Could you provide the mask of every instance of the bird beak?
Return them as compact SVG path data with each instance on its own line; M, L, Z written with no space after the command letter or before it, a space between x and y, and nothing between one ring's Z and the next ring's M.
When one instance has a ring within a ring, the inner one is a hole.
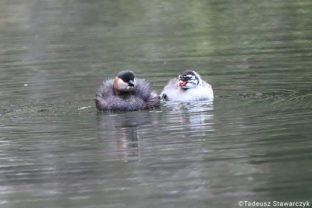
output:
M134 87L134 81L133 80L129 80L128 85L129 86Z
M178 83L179 86L185 86L186 85L186 81L182 80L181 79Z

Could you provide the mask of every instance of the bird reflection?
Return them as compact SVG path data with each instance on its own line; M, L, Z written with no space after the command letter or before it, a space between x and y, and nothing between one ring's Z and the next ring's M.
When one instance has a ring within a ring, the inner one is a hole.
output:
M153 130L152 126L158 121L155 118L155 113L148 111L138 111L134 112L118 113L113 113L99 114L100 128L100 136L103 142L108 145L110 150L115 150L117 154L121 156L123 160L127 161L132 160L140 160L140 152L142 148L142 144L144 140L149 139L153 134Z
M145 149L150 149L155 143L166 143L177 136L188 140L193 137L199 137L204 139L208 131L214 131L212 119L213 119L213 106L211 103L199 102L189 104L173 103L168 102L163 106L162 111L142 111L115 113L98 113L100 132L100 137L104 145L103 149L108 159L117 155L125 161L137 160L141 160Z
M213 105L211 102L199 101L201 102L185 103L181 103L167 102L165 105L170 111L168 116L166 117L168 123L180 123L181 125L179 128L185 132L189 132L193 136L205 136L207 131L214 131L213 127L213 123L208 121L213 120ZM175 128L177 127L175 124Z
M118 150L128 149L132 148L138 149L139 145L138 144L138 133L136 125L135 127L130 127L126 129L118 128L116 128L116 134L117 140Z

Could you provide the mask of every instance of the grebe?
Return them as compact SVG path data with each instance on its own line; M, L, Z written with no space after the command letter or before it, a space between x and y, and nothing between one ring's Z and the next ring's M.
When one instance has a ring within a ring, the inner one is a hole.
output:
M160 103L160 98L155 91L151 90L151 85L147 80L143 79L135 78L133 71L120 71L114 79L104 80L102 86L97 91L95 101L97 109L105 111L110 110L131 111L159 107Z
M211 85L201 79L200 75L194 71L188 70L186 70L179 75L178 78L171 79L168 83L164 88L160 96L163 99L168 101L172 101L187 102L205 100L213 101L214 97L213 91Z

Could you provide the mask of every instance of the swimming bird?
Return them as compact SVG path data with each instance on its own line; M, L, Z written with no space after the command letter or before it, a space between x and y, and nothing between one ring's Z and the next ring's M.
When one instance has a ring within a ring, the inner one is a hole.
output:
M145 79L135 78L134 72L130 71L120 71L115 78L104 81L101 87L97 90L95 101L97 109L105 111L110 110L131 111L159 107L160 103L160 99L157 93L151 89L150 83Z
M168 83L164 88L160 96L163 100L170 101L187 102L205 100L213 101L214 97L213 91L211 85L201 79L200 75L194 71L188 70L186 70L179 75L178 78L171 79Z

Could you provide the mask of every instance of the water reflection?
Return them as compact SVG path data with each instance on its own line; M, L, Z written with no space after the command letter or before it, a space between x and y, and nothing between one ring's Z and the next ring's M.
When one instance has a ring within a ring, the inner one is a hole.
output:
M181 142L193 138L201 138L206 136L207 132L211 132L214 131L213 114L213 104L210 102L204 102L189 103L178 103L168 102L164 104L162 110L129 112L111 113L98 113L99 127L99 135L101 139L105 144L110 146L109 150L118 152L119 156L125 161L134 160L141 160L142 156L141 152L147 148L151 148L153 144L158 142L163 138L159 138L159 132L162 132L165 137L168 136L167 140L170 141L170 136L179 135Z
M140 150L143 144L143 141L148 140L156 134L151 127L158 124L157 116L158 116L156 111L139 111L135 112L108 113L98 113L100 132L100 137L102 141L107 143L111 145L111 149L116 151L120 153L120 155L124 161L140 159Z
M166 113L168 113L167 119L166 123L170 123L175 124L174 127L170 126L168 128L174 131L177 127L179 131L185 132L192 133L193 136L205 136L207 131L214 131L212 119L213 119L213 103L209 101L199 101L201 102L185 103L167 102L163 105L166 107Z

